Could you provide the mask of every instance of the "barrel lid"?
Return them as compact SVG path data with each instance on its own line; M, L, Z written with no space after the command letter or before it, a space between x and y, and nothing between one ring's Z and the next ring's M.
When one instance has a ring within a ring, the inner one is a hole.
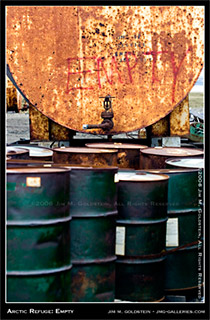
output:
M203 169L204 167L204 159L192 158L182 159L183 158L179 159L169 159L165 161L167 163L165 164L171 165L175 167L179 167L194 168Z
M87 147L96 148L116 149L143 149L148 147L144 145L134 144L125 143L111 142L107 142L105 143L90 143L86 144Z
M164 180L168 180L169 178L169 176L161 174L151 174L146 172L136 171L137 172L132 174L124 173L118 173L117 176L119 181L123 181L138 182L151 182Z
M62 147L60 148L54 148L53 151L59 152L76 153L90 153L88 154L95 153L117 153L117 150L108 149L97 149L85 147Z
M7 146L6 149L6 154L8 155L21 154L25 154L30 152L26 149L24 148L22 148L11 146Z
M53 151L51 149L38 146L18 146L19 148L28 150L29 152L29 156L34 157L48 157L53 155Z
M141 150L141 153L155 155L165 156L180 157L198 156L204 154L203 150L197 149L188 148L176 147L178 148L172 147L155 147L153 148L148 148Z
M10 168L6 169L6 173L9 174L17 173L20 174L30 174L30 173L34 174L41 173L39 174L46 173L52 173L67 172L71 170L64 167L44 167L18 167L16 168Z

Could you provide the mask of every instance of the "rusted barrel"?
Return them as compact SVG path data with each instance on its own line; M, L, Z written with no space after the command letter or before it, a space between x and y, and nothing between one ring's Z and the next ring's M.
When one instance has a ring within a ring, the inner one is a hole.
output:
M124 143L108 142L106 143L92 143L86 144L87 147L96 148L101 149L99 148L112 149L117 149L118 153L117 155L117 159L118 167L121 168L130 168L139 169L140 155L140 150L148 147L144 145L132 144Z
M144 149L140 151L140 169L165 169L166 165L165 161L170 158L174 158L181 157L185 158L190 157L202 158L204 154L203 150L186 148L178 147L179 148L169 147L153 147L155 148L150 148Z
M107 167L103 168L95 167L81 167L71 167L70 176L70 213L72 217L71 228L71 260L73 265L72 272L72 284L71 286L73 302L113 302L115 295L115 233L117 209L117 188L114 177L117 172L117 167Z
M90 166L117 166L117 151L115 150L99 149L88 148L70 147L60 147L62 148L57 148L53 149L53 159L54 163L68 164L76 164Z
M22 146L18 145L18 148L23 149L21 148L28 150L29 152L29 159L39 161L52 161L53 156L53 152L52 149L38 146L30 145L24 145Z
M165 286L166 290L174 291L178 289L180 290L192 288L198 285L198 240L202 241L202 236L199 231L199 227L198 222L203 223L202 217L199 218L200 213L200 209L198 193L198 169L179 169L178 167L175 169L147 170L151 173L162 174L167 174L170 178L168 184L168 214L166 244L167 254L165 274L166 278ZM189 273L187 270L190 268Z
M116 267L116 298L121 300L134 301L161 301L164 297L164 260L166 233L168 181L169 177L165 175L155 175L142 172L137 173L125 174L118 174L118 213L116 233L116 252L117 256Z
M70 289L71 281L70 244L70 221L71 219L69 211L69 170L62 168L38 168L16 168L7 170L7 302L71 302L71 293Z
M12 159L29 159L29 151L26 149L20 148L13 146L7 146L6 149L6 156L10 157Z

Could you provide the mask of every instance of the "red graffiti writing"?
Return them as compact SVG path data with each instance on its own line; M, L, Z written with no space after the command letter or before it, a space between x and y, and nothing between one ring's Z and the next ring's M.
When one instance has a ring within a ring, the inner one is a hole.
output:
M72 90L93 90L95 87L83 86L78 86L70 87L70 83L73 81L72 76L82 74L85 81L85 75L88 73L92 73L97 72L98 87L100 88L102 87L101 80L101 74L104 73L107 81L111 86L114 81L114 75L116 75L119 83L123 83L126 79L126 74L124 74L124 81L122 80L122 76L115 56L112 55L109 70L105 67L103 58L92 56L94 57L82 57L69 58L67 59L68 65L68 69L67 86L66 93L68 93ZM173 51L155 51L143 52L143 55L151 55L153 59L152 66L152 84L160 81L157 76L155 72L157 61L157 56L159 55L166 54L170 56L169 60L171 63L173 75L172 94L172 103L176 102L175 101L175 90L177 82L177 78L180 70L185 58L190 51L192 51L192 48L188 48L183 56L177 66L175 60L175 55ZM140 60L133 52L125 52L125 58L124 60L126 65L128 78L131 84L133 83L133 75L135 71L136 66ZM94 67L90 70L81 70L81 60L87 61L92 59ZM73 61L77 61L77 71L71 71ZM135 61L131 63L130 61Z

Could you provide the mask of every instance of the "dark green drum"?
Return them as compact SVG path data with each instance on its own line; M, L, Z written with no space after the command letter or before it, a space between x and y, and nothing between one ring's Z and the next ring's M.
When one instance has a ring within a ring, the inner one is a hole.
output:
M71 167L70 178L70 213L72 217L71 230L71 260L73 265L72 272L72 302L113 302L115 294L115 232L117 209L117 186L115 180L115 176L117 172L117 167L107 167L103 168L95 167Z
M169 177L165 175L156 175L138 171L129 173L124 171L118 173L118 213L116 233L116 252L117 256L116 269L116 298L121 300L132 301L161 301L164 297L164 261L166 233L168 181Z
M177 167L173 167L173 169L147 170L151 173L162 174L166 174L170 177L168 185L168 212L167 233L166 240L167 254L165 274L166 276L166 289L177 290L192 288L198 285L198 249L197 245L199 239L202 243L202 226L203 220L200 207L198 187L199 183L198 179L199 175L199 169L184 169ZM170 160L170 162L175 161L176 160ZM187 159L184 162L191 160ZM199 228L199 222L200 224L200 231ZM196 159L198 162L200 159Z
M164 300L164 270L165 256L160 258L152 259L123 259L118 258L116 262L116 295L117 299L126 301L147 302L156 302Z
M165 289L172 292L178 290L182 290L197 288L199 284L199 280L201 285L203 280L199 279L198 257L199 257L198 245L187 247L175 251L172 250L176 248L168 248L166 263L165 284Z
M7 302L71 302L71 294L70 287L71 283L70 244L70 232L69 193L70 177L68 169L60 168L24 168L7 169Z

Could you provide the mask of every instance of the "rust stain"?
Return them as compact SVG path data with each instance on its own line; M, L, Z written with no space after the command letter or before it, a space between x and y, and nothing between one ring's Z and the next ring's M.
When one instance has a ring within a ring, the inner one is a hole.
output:
M100 98L109 94L115 97L113 101L114 126L110 134L133 131L153 124L170 113L187 95L195 83L203 67L204 59L204 6L169 6L165 7L151 6L81 6L77 7L71 6L8 6L7 11L7 60L12 74L17 84L25 95L37 109L52 120L65 127L77 131L83 132L83 124L92 124L101 123L102 102ZM93 133L104 134L102 129L89 131Z

